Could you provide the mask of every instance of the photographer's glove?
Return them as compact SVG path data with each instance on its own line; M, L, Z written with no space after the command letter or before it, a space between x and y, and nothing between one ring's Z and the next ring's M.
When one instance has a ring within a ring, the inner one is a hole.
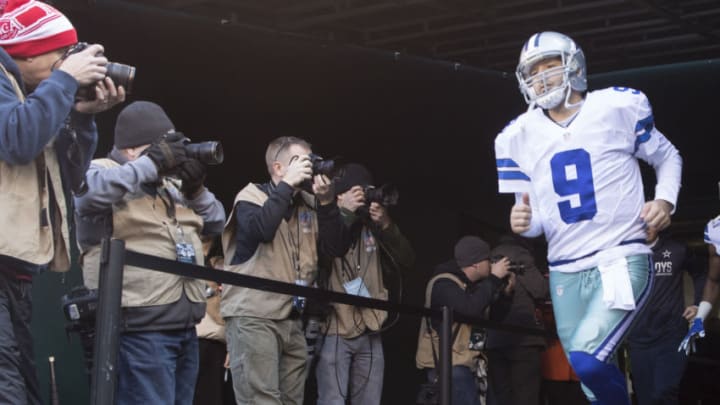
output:
M685 351L686 355L688 355L696 351L695 343L697 339L705 337L705 332L703 324L703 319L699 318L695 318L686 336L682 341L677 351Z
M155 164L160 175L165 175L188 160L187 154L185 148L185 144L188 140L182 133L174 132L165 135L153 144L147 150L147 155Z
M193 199L202 188L206 175L206 168L204 164L195 159L189 159L179 166L178 171L178 177L182 180L181 191L186 198Z

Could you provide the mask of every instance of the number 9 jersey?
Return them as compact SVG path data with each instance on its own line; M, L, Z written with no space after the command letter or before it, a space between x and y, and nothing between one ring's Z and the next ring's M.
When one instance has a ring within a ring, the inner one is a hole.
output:
M575 272L594 267L602 261L651 251L645 244L645 226L640 215L645 200L638 158L645 160L655 169L658 181L655 191L655 199L664 199L675 206L680 184L682 161L676 148L655 128L651 106L644 93L628 88L617 87L589 92L576 115L563 127L538 108L527 111L505 127L495 140L499 189L500 193L529 193L532 212L531 230L524 236L537 236L544 233L548 243L548 259L551 271Z

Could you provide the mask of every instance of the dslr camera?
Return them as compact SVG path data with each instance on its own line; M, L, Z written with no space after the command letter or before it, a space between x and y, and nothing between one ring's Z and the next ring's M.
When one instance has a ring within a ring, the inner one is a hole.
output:
M364 187L364 193L366 204L369 206L373 201L385 207L395 206L398 204L399 196L398 188L391 184L384 184L383 186L377 187L370 185Z
M310 153L308 156L311 162L312 166L312 175L324 175L330 178L332 178L335 172L335 161L331 159L326 159L316 154ZM314 182L310 179L305 181L301 184L301 188L305 191L312 194L313 192L312 186Z
M516 274L516 275L520 275L524 274L525 270L525 265L511 260L509 266L508 265L508 270ZM505 256L500 255L496 255L492 257L491 258L491 263L495 263L504 258Z
M128 95L131 92L132 86L135 76L136 68L132 66L114 62L109 62L106 66L107 70L106 77L110 77L117 87L122 85ZM96 96L94 85L95 84L78 89L77 96L85 100L94 100ZM86 49L90 45L84 42L80 42L68 49L68 50L63 58ZM102 55L100 52L97 56Z

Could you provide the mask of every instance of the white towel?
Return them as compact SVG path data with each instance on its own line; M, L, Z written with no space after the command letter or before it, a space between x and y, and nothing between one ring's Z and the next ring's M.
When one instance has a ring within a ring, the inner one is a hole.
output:
M607 307L611 309L632 310L636 308L636 304L633 294L628 268L628 264L626 258L621 258L597 265L601 275L603 294L603 301Z

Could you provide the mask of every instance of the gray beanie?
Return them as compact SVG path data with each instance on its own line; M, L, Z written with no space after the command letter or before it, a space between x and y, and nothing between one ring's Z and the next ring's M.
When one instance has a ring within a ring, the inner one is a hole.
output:
M489 259L490 255L490 246L480 238L476 236L463 236L456 244L454 250L455 260L460 267L467 267L485 260Z
M124 149L153 143L161 136L174 129L174 125L160 106L154 103L146 101L136 101L125 107L120 113L117 118L114 135L114 144L117 149Z

